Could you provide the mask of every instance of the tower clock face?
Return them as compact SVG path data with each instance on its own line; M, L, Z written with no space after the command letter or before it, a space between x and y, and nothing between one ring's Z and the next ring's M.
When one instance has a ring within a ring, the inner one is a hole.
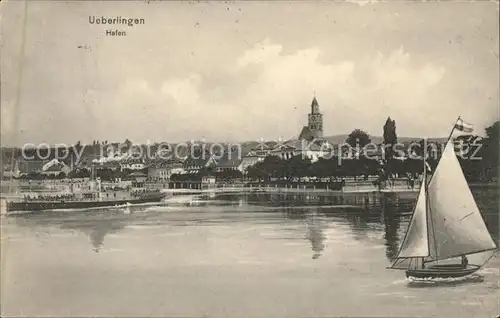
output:
M311 120L314 121L320 121L321 119L321 115L319 114L311 114L310 117Z

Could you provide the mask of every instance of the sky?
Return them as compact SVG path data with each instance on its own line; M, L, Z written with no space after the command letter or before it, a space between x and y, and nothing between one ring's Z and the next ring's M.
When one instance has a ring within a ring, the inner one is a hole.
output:
M90 142L95 140L147 142L200 140L223 141L270 140L296 138L306 123L312 98L316 96L323 114L325 135L347 134L357 127L375 136L382 136L382 127L388 115L395 120L399 137L446 137L458 115L475 125L477 134L484 135L484 128L499 119L499 4L492 1L466 2L455 1L427 2L407 1L387 2L325 1L321 2L283 1L194 2L94 1L29 1L26 10L24 0L0 2L2 29L1 66L1 145ZM89 16L144 18L146 24L131 26L89 24ZM127 35L121 37L105 36L106 29L126 31Z

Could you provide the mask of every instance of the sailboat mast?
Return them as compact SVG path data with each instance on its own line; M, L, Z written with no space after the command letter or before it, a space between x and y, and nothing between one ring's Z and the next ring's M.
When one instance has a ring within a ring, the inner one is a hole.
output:
M434 178L434 172L429 179L429 181L425 186L426 195L425 198L425 207L428 214L426 215L428 216L430 221L431 221L431 225L430 234L432 234L432 240L434 247L434 254L437 259L437 254L436 234L434 230L434 221L432 217L432 214L429 203L428 190L427 184L431 182L432 178L433 176ZM456 125L457 127L457 123L460 119L460 116L458 116L449 134L444 147L446 148L452 137L455 130ZM426 139L424 139L424 146L425 144L424 154L427 154L427 146ZM442 153L437 163L436 168L438 167L439 163L443 157ZM424 155L424 165L425 163L428 155ZM436 258L436 263L438 263L438 261ZM430 244L430 239L429 241L429 246ZM430 250L430 245L429 247L429 252ZM426 172L424 173L427 173L427 169ZM444 148L443 151L444 153Z
M425 203L424 207L425 207L426 220L428 220L429 216L429 215L428 192L426 179L427 181L427 166L426 162L427 154L427 139L428 138L424 137L423 148L424 146L423 157L423 164L422 185L424 189L425 197ZM431 240L427 239L427 245L429 253L430 255L430 241ZM426 221L427 231L427 235L429 235L429 223L430 222ZM424 267L425 259L426 258L422 257L422 267Z
M434 252L437 256L437 249L434 226L432 215L430 208L428 191L427 172L427 164L428 166L427 159L427 138L424 138L424 154L423 163L424 167L422 180L425 193L425 212L427 217L426 219L430 221L430 227L428 222L426 222L428 236L432 236L432 240L434 247ZM429 253L431 252L431 242L430 237L427 241ZM425 262L423 258L423 263ZM431 177L432 179L432 174Z
M425 208L426 206L426 212L431 224L430 229L428 226L428 230L430 230L429 235L432 235L435 255L437 258L437 248L435 232L434 226L434 222L428 199L429 198L428 193L428 185L431 181L434 176L434 172L430 177L428 183L427 181L425 185L426 201ZM456 126L457 122L460 120L461 116L459 116L456 120L453 126L445 143L445 149L448 144L454 133ZM428 139L424 138L424 166L426 165L427 153L427 140ZM442 153L441 156L438 160L436 167L438 166L442 158ZM424 167L424 173L428 173L426 167ZM430 252L430 240L428 240L429 248ZM444 148L443 151L444 153Z

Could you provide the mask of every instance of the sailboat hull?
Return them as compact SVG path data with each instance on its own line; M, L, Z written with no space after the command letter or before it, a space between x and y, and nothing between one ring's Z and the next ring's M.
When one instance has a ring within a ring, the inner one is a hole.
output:
M480 266L474 265L469 265L465 268L460 265L437 265L422 269L410 269L406 270L406 277L421 278L454 278L466 276L471 274L479 270Z

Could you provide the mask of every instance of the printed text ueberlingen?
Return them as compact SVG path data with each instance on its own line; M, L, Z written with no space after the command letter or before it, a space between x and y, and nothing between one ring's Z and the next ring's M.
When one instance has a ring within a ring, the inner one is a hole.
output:
M122 25L130 27L137 25L145 24L145 18L131 18L119 16L113 17L109 17L99 16L101 17L93 16L88 17L89 24L108 25L110 26L115 25ZM127 35L126 30L116 30L108 29L104 32L106 36L123 36Z

